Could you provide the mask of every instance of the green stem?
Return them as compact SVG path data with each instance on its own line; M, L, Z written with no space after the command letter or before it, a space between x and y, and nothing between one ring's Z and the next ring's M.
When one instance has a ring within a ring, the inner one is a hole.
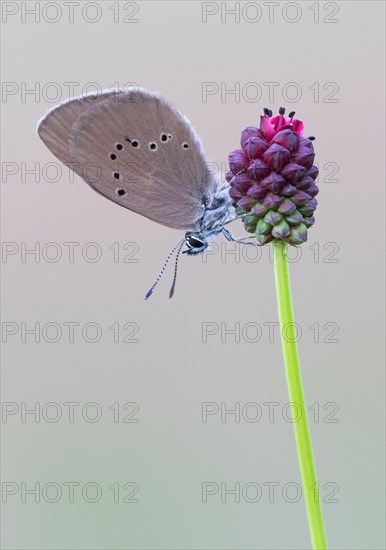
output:
M294 428L299 462L306 505L308 520L312 543L314 550L323 550L327 549L327 544L319 495L319 490L313 456L312 447L307 418L307 410L303 393L302 381L297 350L296 335L292 305L289 274L286 254L287 246L285 241L273 241L276 288L282 339L282 346L290 401L299 406L301 413L300 419L293 423Z

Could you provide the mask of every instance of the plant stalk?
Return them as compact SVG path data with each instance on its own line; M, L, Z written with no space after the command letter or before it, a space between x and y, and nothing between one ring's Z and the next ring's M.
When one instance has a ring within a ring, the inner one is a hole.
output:
M313 550L327 550L327 545L318 485L307 416L307 410L305 402L297 346L297 338L292 305L290 280L287 259L287 245L284 241L277 240L273 242L275 276L277 299L281 333L282 347L290 402L295 403L301 413L299 417L293 423L304 495Z

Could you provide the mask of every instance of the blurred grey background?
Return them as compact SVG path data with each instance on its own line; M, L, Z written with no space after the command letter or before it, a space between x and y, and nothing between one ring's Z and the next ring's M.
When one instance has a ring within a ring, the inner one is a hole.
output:
M36 122L53 104L83 92L136 84L162 93L187 115L204 142L208 156L224 170L229 151L237 146L242 128L257 123L263 107L293 109L305 123L305 134L316 136L315 147L320 170L317 222L297 257L292 250L291 272L302 369L329 543L331 549L384 549L384 373L383 369L384 191L384 2L114 2L2 2L2 271L3 366L2 375L2 477L3 549L309 549L310 544L296 454L278 330L272 259L267 246L258 255L219 239L204 258L182 258L175 299L168 300L171 268L148 303L142 300L170 249L182 234L157 225L102 198L55 160L36 134ZM242 224L233 224L234 234L243 235Z

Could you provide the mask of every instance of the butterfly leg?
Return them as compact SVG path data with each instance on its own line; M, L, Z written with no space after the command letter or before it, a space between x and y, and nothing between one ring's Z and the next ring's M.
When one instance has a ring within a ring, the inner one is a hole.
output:
M246 215L244 214L242 215L237 215L233 216L225 221L222 225L224 226L235 221L239 219L241 219Z
M261 246L254 242L255 243L245 242L250 239L254 239L256 237L252 236L238 238L234 237L231 232L227 229L225 228L224 227L222 231L227 240L238 243L243 244L255 246Z

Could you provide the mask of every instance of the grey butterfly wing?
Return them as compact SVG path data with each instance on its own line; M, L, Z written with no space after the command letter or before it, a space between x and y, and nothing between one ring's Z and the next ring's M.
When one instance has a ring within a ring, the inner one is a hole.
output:
M188 121L161 96L144 90L136 90L127 92L109 93L97 104L84 106L84 99L76 100L76 106L70 102L58 108L58 113L53 112L48 116L47 123L43 120L39 128L39 134L54 154L68 165L99 193L120 205L166 226L181 229L196 229L206 207L210 205L216 186L216 182L208 167L201 143Z
M94 96L91 94L65 101L48 111L44 117L39 121L37 130L40 137L51 152L62 162L67 166L72 167L72 163L69 145L69 140L74 125L81 115L94 108L102 102L115 96L119 91L109 91L103 93L98 96Z

